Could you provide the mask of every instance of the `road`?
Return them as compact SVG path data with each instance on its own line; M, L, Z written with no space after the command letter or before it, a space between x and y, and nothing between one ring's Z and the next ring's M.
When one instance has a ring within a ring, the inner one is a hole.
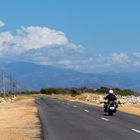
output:
M111 116L105 115L102 108L90 106L85 104L56 99L55 98L45 97L37 97L36 100L38 107L39 114L42 125L43 135L44 140L140 140L140 117L124 113L118 111L115 116Z

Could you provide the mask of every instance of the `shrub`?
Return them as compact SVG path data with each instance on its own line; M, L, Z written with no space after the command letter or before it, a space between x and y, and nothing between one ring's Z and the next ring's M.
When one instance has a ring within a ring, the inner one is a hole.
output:
M43 94L48 94L49 95L53 93L54 94L68 94L74 96L78 95L82 93L87 92L93 93L95 91L93 89L83 88L49 88L47 89L42 89L39 91Z
M109 90L110 89L106 87L102 87L98 89L97 88L96 92L103 93L108 93Z
M56 94L56 90L52 88L48 88L50 89L42 89L39 91L43 94L46 94L51 95L52 93Z
M116 95L127 96L135 95L135 92L131 90L127 89L123 90L123 89L116 88L112 88L112 89ZM110 88L104 87L102 87L98 89L97 88L96 92L103 93L108 93L109 89Z

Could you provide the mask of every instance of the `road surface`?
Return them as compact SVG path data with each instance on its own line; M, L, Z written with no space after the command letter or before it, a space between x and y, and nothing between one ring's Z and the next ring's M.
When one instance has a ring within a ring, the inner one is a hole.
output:
M43 137L44 140L140 140L140 117L128 114L127 113L117 112L115 116L109 116L104 114L102 108L90 106L85 104L56 99L55 98L45 97L37 97L36 100L38 107L39 114L42 125Z

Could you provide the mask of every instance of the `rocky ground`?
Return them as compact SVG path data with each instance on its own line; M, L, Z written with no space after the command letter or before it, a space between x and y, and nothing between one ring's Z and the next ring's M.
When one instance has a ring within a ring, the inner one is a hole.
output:
M140 96L122 96L124 97L119 97L120 104L128 105L135 104L140 104Z

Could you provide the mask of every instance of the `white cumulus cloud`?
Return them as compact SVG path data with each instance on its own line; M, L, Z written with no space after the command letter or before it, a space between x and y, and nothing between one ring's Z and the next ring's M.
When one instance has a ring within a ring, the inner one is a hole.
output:
M63 61L67 56L69 62L72 56L74 56L74 57L78 54L80 54L84 52L84 48L80 45L76 45L73 43L69 42L69 41L65 34L61 31L54 30L47 27L34 26L30 26L28 27L21 27L19 30L18 28L16 34L14 35L9 32L0 32L0 55L1 59L2 57L6 59L10 58L9 61L12 60L22 60L37 62L41 64L45 64L49 63L56 64L55 59L57 60L59 58L58 62L59 61ZM49 59L53 59L53 61L51 60Z
M67 37L64 32L53 29L51 29L47 27L33 26L28 26L30 27L22 27L16 31L14 35L11 33L7 31L8 32L0 32L0 60L11 61L24 61L36 63L46 65L52 65L59 66L85 72L92 72L113 71L128 70L135 69L139 69L140 67L140 52L124 53L126 52L116 53L117 52L109 53L98 53L90 52L87 50L81 45L77 45L74 43L69 41ZM4 22L0 23L0 27L4 26Z
M25 28L26 27L21 27L23 28L17 30L17 35L12 37L14 38L11 40L11 44L15 44L10 46L14 47L12 49L17 52L20 53L33 49L40 49L40 48L53 46L60 45L66 45L68 43L68 39L67 38L63 32L50 29L46 27L36 27L32 26Z
M13 35L9 32L1 32L0 35L0 53L6 55L4 54L8 54L10 52L12 54L21 54L25 52L29 51L33 49L50 48L54 48L58 47L59 52L60 51L63 51L65 48L71 50L79 52L82 52L84 47L78 46L70 42L69 41L65 34L61 31L57 31L53 29L48 28L48 27L30 26L28 27L22 27L19 29L17 31L16 35Z

